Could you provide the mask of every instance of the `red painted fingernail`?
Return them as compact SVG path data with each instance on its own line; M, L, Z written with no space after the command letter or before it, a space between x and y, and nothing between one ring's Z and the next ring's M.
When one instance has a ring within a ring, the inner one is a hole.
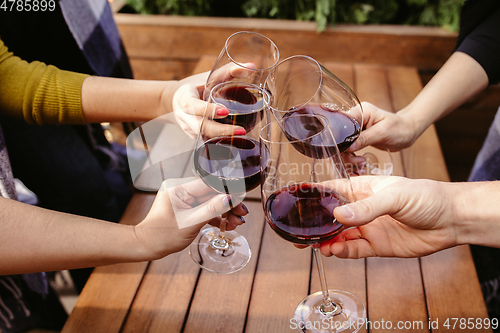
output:
M234 131L234 135L244 135L246 134L246 130L244 129L237 129Z
M229 112L227 109L221 108L222 109L218 109L216 112L217 116L226 116L230 113Z

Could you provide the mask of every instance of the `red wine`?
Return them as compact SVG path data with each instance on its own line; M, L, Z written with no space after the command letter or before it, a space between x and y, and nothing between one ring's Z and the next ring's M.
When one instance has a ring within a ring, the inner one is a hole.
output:
M248 85L242 84L236 84L225 87L215 92L213 97L216 102L223 105L228 109L229 113L227 117L215 120L220 123L235 125L243 127L247 132L251 131L262 118L263 114L264 100L262 92Z
M219 137L211 139L206 142L199 148L195 151L194 160L194 165L199 175L206 184L218 192L236 194L247 192L257 187L260 183L260 146L258 141L245 137L238 136L234 137Z
M319 184L311 183L301 183L285 187L273 193L266 201L265 206L266 218L272 229L276 232L283 238L294 243L310 245L324 242L334 237L344 229L343 225L336 221L333 215L334 208L347 202L342 196L333 190Z
M358 122L347 114L332 106L333 104L326 103L322 104L310 104L297 109L293 109L286 113L284 118L300 114L319 114L324 116L328 119L329 125L340 152L341 153L348 149L360 134L361 128ZM310 122L301 124L297 123L292 136L295 139L301 140L321 131L323 126L320 122L316 120L316 124ZM314 144L318 146L321 144L314 142L314 138L310 144L312 145L310 154L319 153L317 146L315 150ZM323 157L307 155L311 157L321 158ZM309 152L305 151L306 155Z

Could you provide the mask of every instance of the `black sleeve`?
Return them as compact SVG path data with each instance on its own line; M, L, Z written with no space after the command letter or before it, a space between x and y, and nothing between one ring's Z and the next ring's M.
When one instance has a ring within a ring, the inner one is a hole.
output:
M490 84L495 84L500 82L500 5L496 5L480 23L465 33L461 30L459 36L456 51L464 52L472 57L483 67L487 74ZM463 10L461 19L464 21L462 25L467 23L467 20L473 19Z

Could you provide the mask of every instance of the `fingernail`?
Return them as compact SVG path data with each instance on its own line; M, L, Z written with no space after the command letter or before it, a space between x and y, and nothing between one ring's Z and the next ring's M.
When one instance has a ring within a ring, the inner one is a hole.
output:
M244 213L249 213L249 211L247 207L242 203L241 204L241 208L246 212Z
M352 210L348 205L343 205L345 206L340 206L335 209L342 214L345 218L351 218L355 215L354 214Z
M229 195L223 198L223 205L228 208L231 208L232 206L232 197L233 196Z
M246 134L246 130L244 129L237 129L234 131L234 135L244 135Z
M229 113L230 112L226 109L222 108L218 109L216 111L217 116L227 116Z
M242 216L236 216L242 221L240 222L245 223L246 222Z

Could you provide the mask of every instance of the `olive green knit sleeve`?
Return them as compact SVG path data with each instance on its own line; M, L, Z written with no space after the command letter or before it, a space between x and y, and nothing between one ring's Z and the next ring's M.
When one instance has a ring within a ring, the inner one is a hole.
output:
M17 118L24 118L27 123L34 124L84 124L85 122L82 111L81 100L81 93L83 82L87 75L61 70L55 67L36 61L29 63L13 55L0 39L0 113Z

